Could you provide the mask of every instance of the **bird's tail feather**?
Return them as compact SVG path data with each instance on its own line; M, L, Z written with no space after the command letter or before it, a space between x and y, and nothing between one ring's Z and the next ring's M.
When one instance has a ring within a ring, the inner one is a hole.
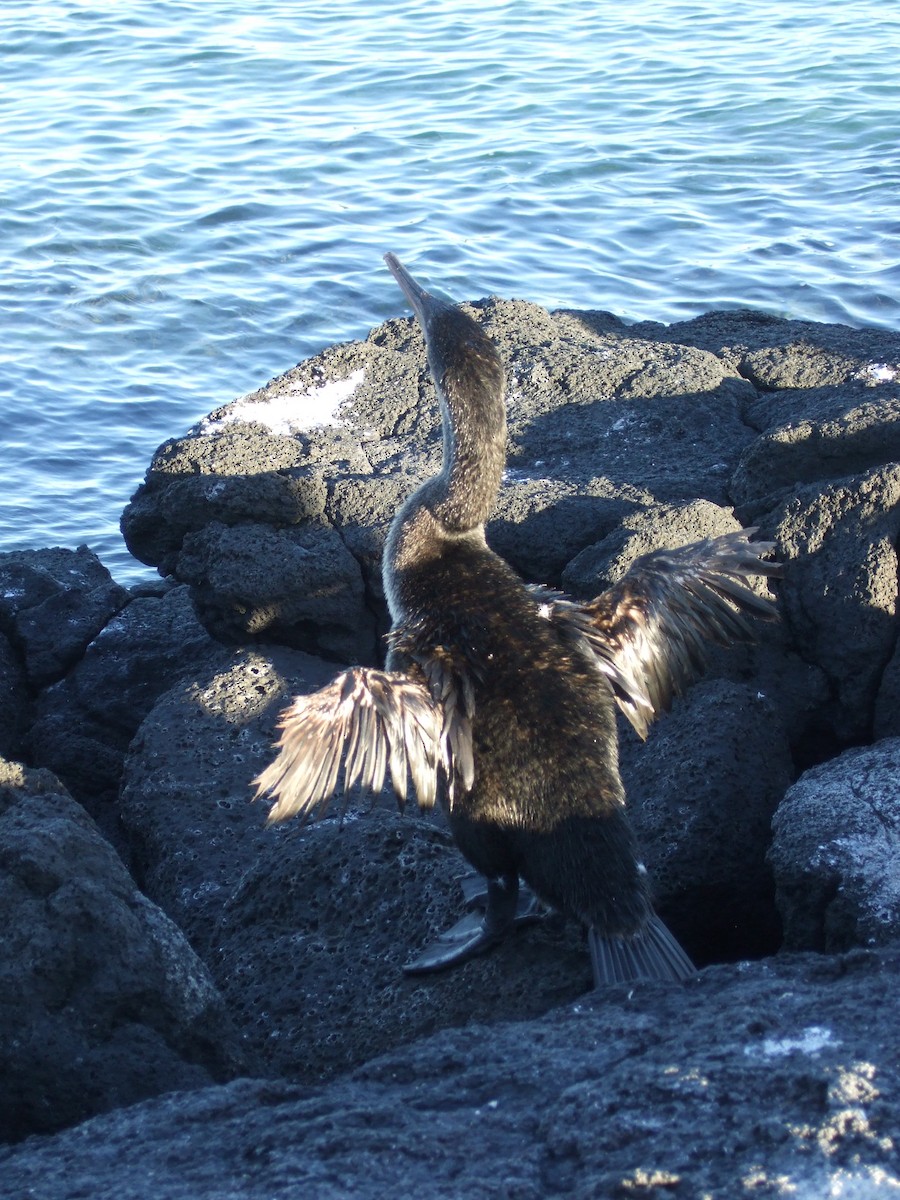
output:
M673 981L683 980L696 973L696 968L663 922L654 914L639 933L628 936L605 936L592 926L588 931L588 936L595 986L643 979Z

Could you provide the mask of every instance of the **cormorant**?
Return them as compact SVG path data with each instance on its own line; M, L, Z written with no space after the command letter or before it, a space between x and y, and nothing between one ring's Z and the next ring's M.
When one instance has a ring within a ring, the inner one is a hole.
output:
M619 767L614 709L617 703L639 734L704 667L708 645L750 638L748 614L771 619L775 608L744 585L746 576L778 574L778 566L761 558L773 549L744 530L639 558L621 581L588 603L575 603L558 593L528 585L486 544L485 525L497 496L506 459L505 378L496 347L472 317L421 288L392 253L384 259L420 321L443 415L443 468L406 500L392 522L383 555L383 580L392 622L385 670L352 667L316 693L299 697L282 714L277 758L254 782L276 798L270 821L323 809L338 787L342 766L344 794L356 784L380 792L388 772L402 806L410 780L420 807L431 808L440 796L460 852L484 879L483 912L473 912L441 936L405 969L413 972L438 969L483 951L539 911L532 897L520 893L520 876L540 900L587 925L595 984L639 978L680 979L693 972L693 964L652 909L647 877L627 815Z

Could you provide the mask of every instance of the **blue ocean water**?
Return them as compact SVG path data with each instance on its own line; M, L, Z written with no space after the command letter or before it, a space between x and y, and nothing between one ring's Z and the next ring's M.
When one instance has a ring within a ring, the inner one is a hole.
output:
M548 305L606 308L626 319L678 320L713 308L745 306L793 317L900 328L898 84L900 9L877 0L715 0L634 0L626 6L583 0L455 0L312 3L244 0L32 0L0 8L4 84L0 93L0 270L2 429L0 436L0 550L88 542L122 583L153 573L131 560L118 534L118 518L161 440L332 342L359 337L384 318L407 311L380 258L391 248L422 278L459 299L494 293Z

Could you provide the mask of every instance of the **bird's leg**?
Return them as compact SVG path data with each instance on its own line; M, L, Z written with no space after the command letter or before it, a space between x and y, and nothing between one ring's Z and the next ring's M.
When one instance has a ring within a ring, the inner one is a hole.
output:
M546 911L529 889L520 890L518 876L512 873L486 880L481 876L465 876L462 883L467 906L473 910L437 938L416 958L404 966L405 973L416 974L439 970L465 961L486 951L505 938L517 925L531 923L542 918Z
M546 918L551 910L538 898L527 884L519 880L516 910L513 919L513 924L517 927L535 923ZM469 871L459 879L466 908L470 910L478 909L485 911L488 906L490 881L486 877L475 871Z

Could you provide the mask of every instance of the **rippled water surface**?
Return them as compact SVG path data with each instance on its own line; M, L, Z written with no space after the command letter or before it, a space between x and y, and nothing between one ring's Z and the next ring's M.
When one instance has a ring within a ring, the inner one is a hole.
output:
M900 328L898 84L900 9L881 0L824 4L819 0L634 0L630 3L432 0L385 4L185 0L179 3L55 0L0 7L4 68L0 107L2 382L4 397L0 549L88 542L122 583L150 573L130 559L118 534L118 517L160 441L331 342L358 337L384 318L407 311L380 258L392 248L425 280L461 299L495 292L548 305L605 308L627 319L676 320L716 307L750 306L789 316Z

